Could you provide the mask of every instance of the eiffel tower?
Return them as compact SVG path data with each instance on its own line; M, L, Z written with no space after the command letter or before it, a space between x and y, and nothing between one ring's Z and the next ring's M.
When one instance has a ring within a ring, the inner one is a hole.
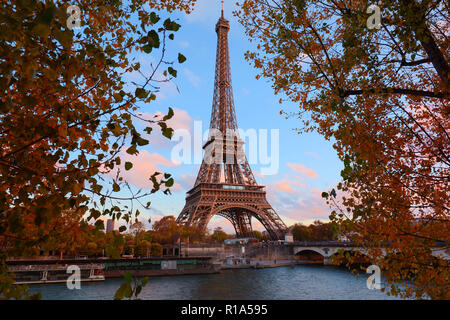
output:
M222 14L217 23L215 28L217 35L217 47L214 92L209 138L203 147L205 153L194 187L187 192L185 206L177 219L177 223L192 226L196 226L204 231L212 216L217 215L222 216L231 222L236 232L237 237L253 237L251 221L252 217L256 219L264 226L272 240L282 239L287 227L270 205L266 199L265 187L257 184L242 147L244 143L239 137L233 97L228 43L229 21L224 18L222 9Z

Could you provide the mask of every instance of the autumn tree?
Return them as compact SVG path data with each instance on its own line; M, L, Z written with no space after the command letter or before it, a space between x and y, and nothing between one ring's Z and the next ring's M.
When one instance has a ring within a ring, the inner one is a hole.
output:
M295 241L306 241L311 240L310 231L307 226L304 225L300 223L296 223L298 224L293 225L291 229L292 234Z
M206 241L207 237L205 233L200 227L192 225L191 226L181 225L179 228L182 240L185 241L192 243L198 243Z
M216 242L222 242L226 239L230 237L229 236L226 232L225 233L221 227L216 227L218 228L215 228L211 236L212 240Z
M326 223L319 221L321 220L316 220L311 224L307 226L300 223L298 223L292 226L291 231L295 241L325 241L336 240L337 237L333 229L332 223Z
M265 240L268 238L266 237L262 234L263 233L257 230L254 230L253 233L254 237L259 240L262 241L260 240Z
M181 53L167 51L166 44L174 38L181 25L166 15L174 10L190 11L195 0L143 0L121 1L85 0L73 1L74 7L69 8L67 1L58 0L48 1L16 1L6 0L0 2L0 235L7 237L17 251L38 245L49 237L53 231L51 226L64 210L71 210L95 220L104 215L128 221L139 213L117 205L120 200L138 201L148 208L147 196L161 189L167 193L174 182L170 174L148 172L150 192L134 191L121 176L121 172L134 169L132 162L121 162L121 153L137 155L139 147L150 143L134 124L136 118L148 123L144 133L151 134L152 125L160 126L164 136L170 138L173 132L165 122L174 115L171 108L167 114L150 120L141 118L137 111L144 105L152 108L161 82L170 81L177 76L176 65L187 60ZM136 55L147 55L150 73L145 73L136 59ZM104 175L115 169L119 169L112 179L105 179ZM133 72L141 79L131 82L126 78ZM120 190L129 192L129 196L117 194Z
M142 241L137 242L135 249L135 255L143 257L147 257L150 255L151 249L151 244L149 241L145 240L140 240Z
M151 248L151 256L162 256L163 252L163 248L161 244L157 243L152 243Z
M129 227L130 231L134 236L135 237L139 235L140 233L145 232L145 226L143 222L139 221L134 223Z
M173 244L179 239L180 235L180 226L178 225L174 216L170 215L171 216L165 216L159 220L154 222L152 229L153 229L153 239L157 242L163 244Z
M333 145L344 164L342 179L337 188L323 194L333 208L330 218L340 226L341 232L352 235L352 241L367 249L373 263L378 264L387 277L389 293L409 297L449 298L449 262L434 255L437 246L448 248L450 240L449 210L450 206L449 181L450 174L449 69L448 57L449 47L449 2L437 0L394 0L376 1L380 15L367 1L243 0L236 14L250 39L255 42L255 49L245 56L260 72L259 76L271 79L276 94L298 104L300 110L292 113L281 111L285 116L299 117L299 133L315 130L329 140L335 141ZM413 286L404 287L400 284L413 269Z
M118 259L124 251L125 241L124 236L117 231L115 230L111 232L106 234L105 256L111 258Z

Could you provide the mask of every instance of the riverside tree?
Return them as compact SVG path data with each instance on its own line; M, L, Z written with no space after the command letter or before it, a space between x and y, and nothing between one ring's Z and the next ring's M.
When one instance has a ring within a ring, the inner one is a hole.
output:
M387 293L410 297L449 298L449 263L435 254L437 246L448 250L450 239L449 210L450 206L449 181L450 177L449 66L449 11L448 2L436 0L396 0L374 1L380 10L369 9L368 1L329 0L325 1L293 0L242 0L236 14L256 48L246 53L246 58L261 72L257 75L271 80L276 93L298 104L299 110L293 113L279 112L300 119L299 133L315 130L334 143L334 147L345 166L341 173L342 179L337 188L323 194L334 210L329 218L341 226L340 232L350 235L355 243L367 248L371 261L380 266L388 282ZM413 287L400 285L407 277L413 281ZM373 28L373 22L378 20L381 24Z
M70 8L66 1L6 0L0 2L0 235L9 245L9 250L16 254L45 242L55 232L52 228L64 212L97 220L96 224L100 230L104 225L98 218L102 215L129 221L140 213L136 210L123 210L115 201L125 200L138 201L147 207L151 203L141 202L149 195L161 189L166 193L173 184L173 178L168 174L149 172L149 193L134 192L122 178L120 172L134 169L131 162L122 163L120 156L123 151L136 156L140 147L149 143L135 127L133 120L139 118L138 106L153 104L161 82L170 80L177 76L176 65L187 60L181 53L167 51L166 42L173 40L180 25L169 17L162 17L175 10L190 11L195 0L133 0L124 2L117 0L74 0ZM168 139L173 132L165 122L174 115L170 108L168 114L149 120L145 132L150 135L153 124L157 124ZM2 266L0 296L18 297L22 292L13 290ZM135 57L140 54L147 55L151 71L146 75ZM121 168L111 181L101 177L114 169ZM141 80L130 83L126 77L131 73L139 74Z

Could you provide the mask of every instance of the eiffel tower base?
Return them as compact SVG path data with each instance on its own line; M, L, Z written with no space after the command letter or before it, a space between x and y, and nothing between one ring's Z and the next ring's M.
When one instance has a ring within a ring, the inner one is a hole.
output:
M224 217L233 225L237 237L254 237L251 223L251 219L254 218L262 224L268 233L269 237L273 240L283 239L286 227L266 199L266 194L264 190L264 186L240 186L215 183L201 183L188 192L185 206L177 220L178 223L190 226L197 226L204 232L210 220L215 214Z

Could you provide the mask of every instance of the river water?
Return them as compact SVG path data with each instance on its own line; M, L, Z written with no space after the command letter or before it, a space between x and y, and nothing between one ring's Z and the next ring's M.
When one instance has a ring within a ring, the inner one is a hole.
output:
M296 300L311 299L342 299L346 300L359 299L369 299L373 300L384 299L394 299L379 290L369 290L366 285L366 281L369 275L361 273L358 278L347 270L331 266L298 265L284 267L260 269L243 269L225 270L218 274L155 277L151 277L138 298L149 300L153 299L160 300L191 300L232 299L243 300L247 299L264 300L285 300L292 299ZM43 299L57 300L62 299L68 300L75 299L100 300L113 299L114 294L124 279L107 279L106 281L94 283L82 282L81 289L69 290L65 284L29 285L31 292L41 292Z

